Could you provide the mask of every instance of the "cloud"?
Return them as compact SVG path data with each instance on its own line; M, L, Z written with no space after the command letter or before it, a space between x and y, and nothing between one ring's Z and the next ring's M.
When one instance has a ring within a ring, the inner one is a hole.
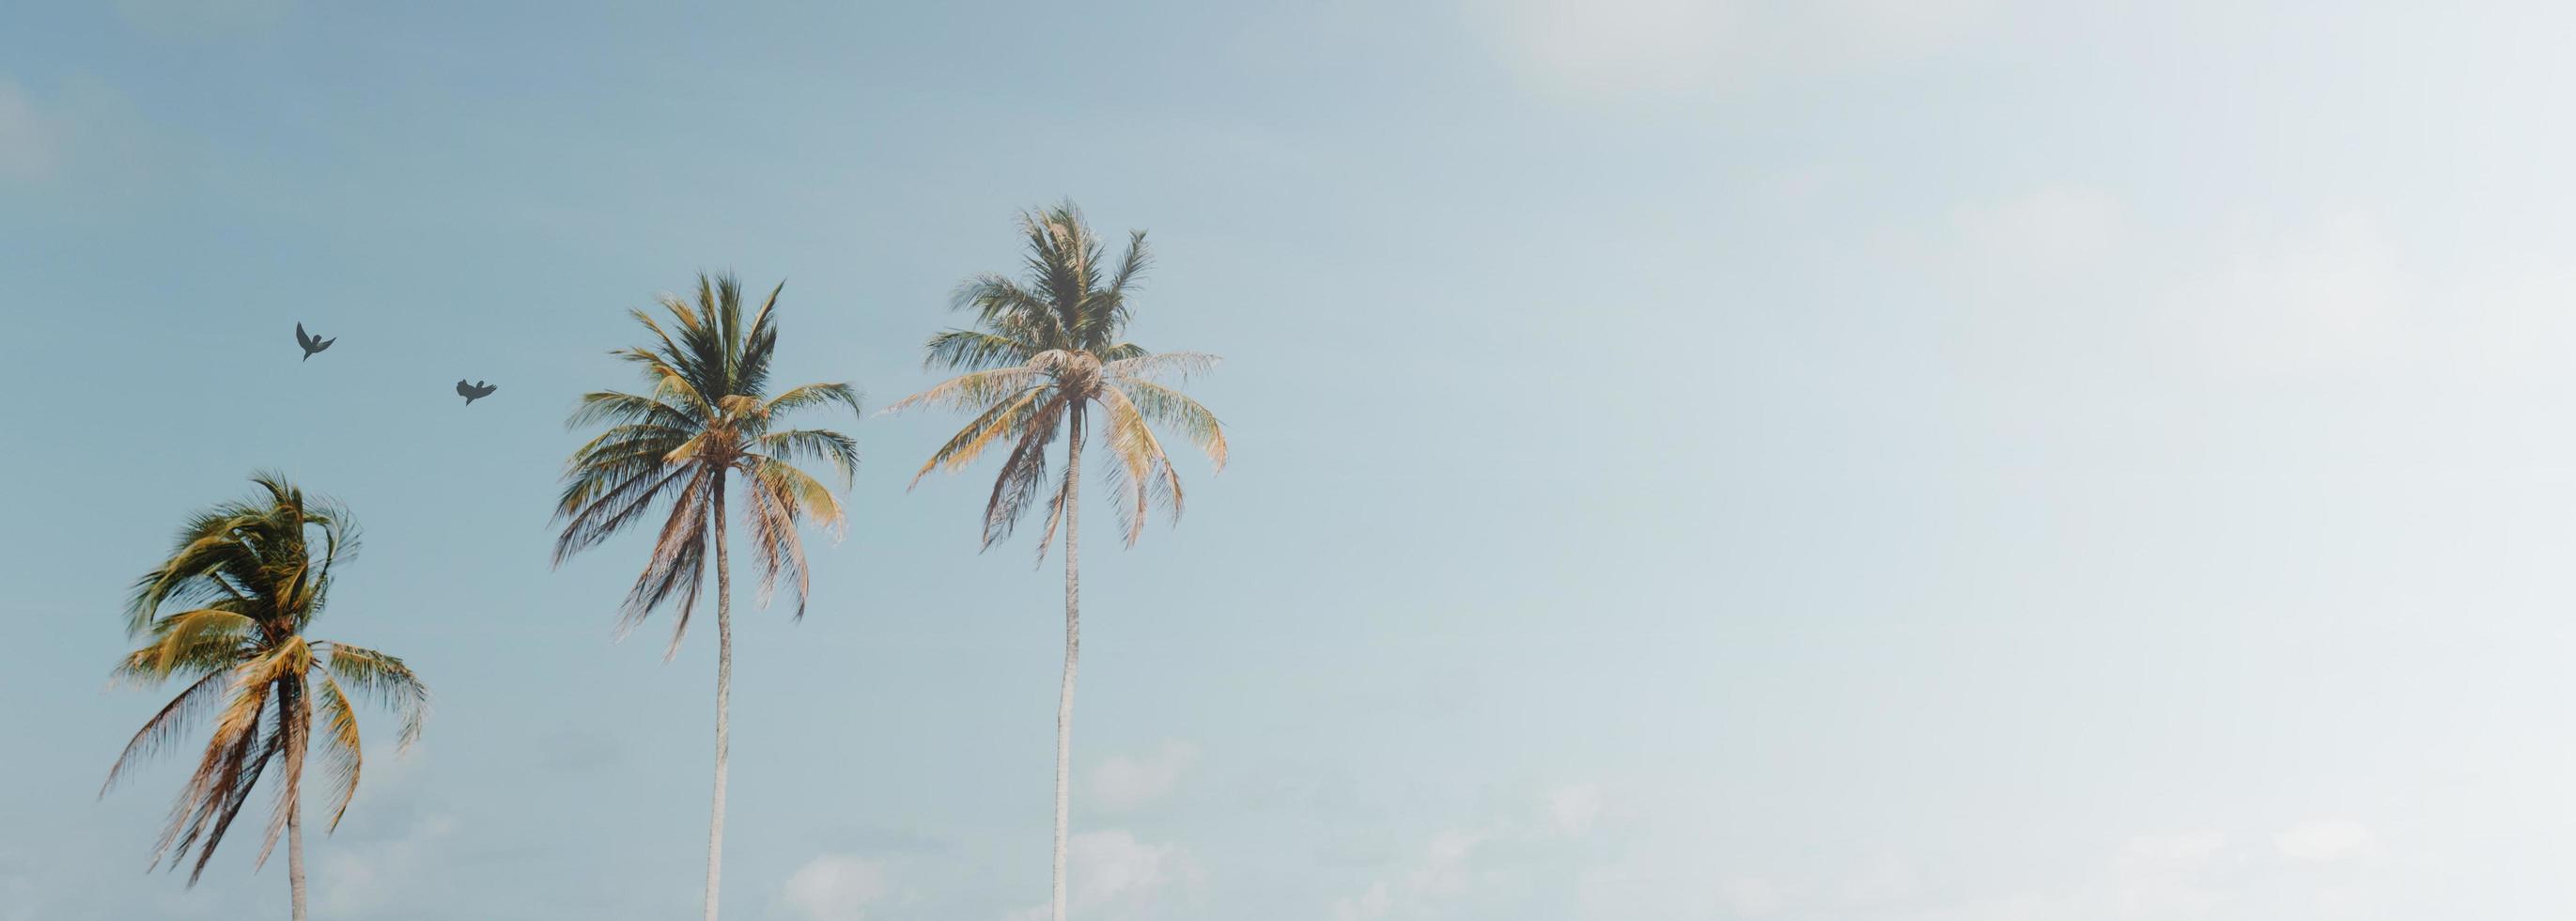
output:
M276 26L294 6L294 0L115 0L114 7L119 17L130 26L158 37L173 39L213 40L266 31Z
M1467 894L1472 876L1471 866L1477 847L1485 842L1484 833L1449 829L1435 836L1421 859L1396 881L1375 883L1359 896L1338 901L1333 912L1336 921L1371 921L1394 917L1409 917L1427 912Z
M1137 757L1113 756L1100 763L1090 774L1092 794L1099 808L1110 813L1127 811L1160 799L1172 792L1181 777L1198 759L1199 749L1191 743L1176 740L1165 742L1152 753Z
M1535 885L1536 867L1563 867L1564 848L1591 832L1604 816L1603 789L1598 783L1582 782L1549 789L1527 813L1504 816L1476 827L1447 829L1434 835L1412 859L1357 894L1338 899L1331 910L1336 921L1373 921L1435 915L1513 898ZM1568 888L1578 893L1642 882L1613 868L1604 872L1559 873Z
M1952 225L1974 269L1993 281L2011 278L2043 282L2063 280L2068 275L2098 266L2115 256L2127 231L2124 204L2107 190L2083 185L2053 184L1998 201L1967 204L1953 210Z
M2278 834L2275 838L2276 847L2283 857L2300 863L2321 864L2346 862L2364 855L2374 846L2375 839L2371 831L2361 823L2347 819L2323 819L2302 822Z
M1558 832L1570 836L1578 836L1588 831L1601 813L1601 791L1598 784L1582 783L1559 788L1548 796L1548 812Z
M453 817L439 813L419 818L391 839L368 842L351 840L322 853L315 878L322 882L314 900L321 912L329 915L364 917L405 902L403 896L429 876L424 871L436 856L438 848L459 826Z
M789 908L810 921L861 921L866 915L868 907L882 900L888 891L884 866L880 863L849 854L823 854L809 861L791 875L784 885L780 899Z
M95 77L76 74L40 91L0 74L0 195L20 192L55 197L78 206L74 214L90 214L109 204L124 205L152 201L152 188L177 151L189 148L153 126L125 94Z
M1132 833L1121 828L1077 835L1069 843L1068 863L1082 871L1072 882L1071 902L1088 910L1114 904L1133 905L1151 900L1187 873L1178 846L1140 843Z
M1840 70L1912 59L1957 41L1988 16L1988 0L1522 0L1469 2L1469 17L1493 38L1518 74L1543 91L1573 97L1609 98L1717 90L1775 74Z
M35 181L50 174L57 160L60 143L60 128L45 117L21 86L12 80L0 79L0 180Z
M1205 873L1188 850L1176 844L1155 844L1141 841L1128 829L1109 829L1075 835L1068 842L1068 911L1085 916L1130 919L1198 917L1189 907L1195 903L1205 882ZM1010 913L1009 921L1028 921L1048 916L1046 906L1032 906Z
M1721 897L1734 914L1748 918L1761 918L1777 914L1788 905L1788 900L1778 887L1765 879L1757 877L1731 877L1718 884Z
M2419 916L2400 908L2393 891L2347 872L2327 872L2378 848L2377 838L2358 821L2327 819L2300 823L2267 836L2208 829L2134 836L2054 879L1986 880L1982 887L1958 878L1925 879L1912 865L1897 862L1842 877L1723 877L1713 884L1715 911L1721 917L1758 918L1832 917L1854 921L2058 921L2077 917L2097 921L2175 921L2179 919L2390 918ZM1594 911L1594 894L1586 893L1584 918L1635 915Z
M2239 228L2217 266L2181 286L2176 298L2178 312L2192 319L2206 356L2224 370L2255 374L2303 373L2379 365L2401 354L2410 342L2403 310L2408 300L2408 280L2399 274L2397 253L2372 216L2345 211L2312 228L2272 236Z

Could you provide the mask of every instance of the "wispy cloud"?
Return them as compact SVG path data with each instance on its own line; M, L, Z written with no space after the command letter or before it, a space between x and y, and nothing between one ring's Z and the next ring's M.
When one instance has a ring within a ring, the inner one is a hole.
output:
M810 921L861 921L868 916L869 909L885 898L889 891L885 865L853 854L835 853L817 856L799 868L784 884L780 899L791 911Z
M1389 874L1357 893L1337 900L1330 910L1335 921L1378 921L1440 915L1482 904L1509 900L1514 894L1483 891L1498 882L1524 892L1532 882L1532 870L1550 860L1544 854L1587 836L1604 816L1604 790L1598 783L1582 782L1555 786L1529 807L1476 826L1446 829L1432 836L1413 857L1391 868Z
M1075 835L1068 843L1069 911L1088 917L1113 917L1140 921L1201 916L1194 907L1205 884L1205 872L1191 852L1178 844L1144 842L1127 829L1107 829ZM1029 921L1047 916L1046 906L1032 906L1010 913L1008 921Z
M199 40L220 40L268 30L282 21L295 5L294 0L115 0L114 7L119 17L134 28L161 38Z
M1723 89L1774 76L1866 67L1912 59L1957 41L1990 16L1991 0L1812 0L1489 0L1466 5L1472 20L1490 35L1516 72L1544 93L1594 99L1691 93Z
M1089 774L1093 797L1099 809L1111 812L1124 812L1160 800L1174 791L1183 776L1199 760L1199 747L1186 741L1172 740L1163 743L1153 751L1140 755L1118 755L1105 759Z
M60 129L40 111L23 87L13 80L0 79L0 180L33 181L50 175L54 169L60 143Z

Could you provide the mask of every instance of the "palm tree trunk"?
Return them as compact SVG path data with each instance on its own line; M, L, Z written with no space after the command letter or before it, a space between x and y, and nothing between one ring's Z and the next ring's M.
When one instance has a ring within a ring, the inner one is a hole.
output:
M726 518L724 498L725 476L720 470L715 479L712 508L718 583L717 624L719 651L716 693L715 754L710 836L708 853L704 917L707 921L716 921L718 914L722 848L726 806L729 719L728 714L731 658L729 563L726 536Z
M1080 457L1083 440L1081 407L1074 407L1069 417L1070 434L1065 482L1066 577L1065 656L1060 691L1056 756L1052 910L1054 921L1066 921L1067 844L1069 821L1069 743L1079 646L1078 621L1078 538Z
M288 870L291 894L291 914L293 921L307 921L307 885L304 864L303 834L300 819L301 808L299 802L290 806L287 823L288 841Z
M288 798L287 820L288 872L290 884L290 907L292 921L306 921L308 889L304 864L304 848L301 815L300 777L309 743L309 705L305 702L303 689L299 680L288 686L281 698L281 715L285 717L289 737L283 746L288 759L287 784L282 794Z

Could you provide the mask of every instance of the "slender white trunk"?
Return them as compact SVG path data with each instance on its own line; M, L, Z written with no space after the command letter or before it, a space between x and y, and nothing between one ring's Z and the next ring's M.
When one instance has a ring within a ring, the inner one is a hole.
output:
M291 806L287 823L289 855L288 862L291 896L291 914L293 921L307 921L307 886L304 864L303 834L300 819L300 802Z
M715 493L712 505L718 584L717 626L719 650L716 692L715 754L710 833L708 849L704 915L705 921L716 921L718 914L722 849L726 807L729 720L728 715L731 656L729 566L727 547L723 476L720 472L714 483Z
M1065 656L1060 690L1056 755L1052 909L1054 921L1066 921L1067 844L1069 823L1069 745L1079 648L1078 577L1078 538L1080 457L1083 441L1081 408L1077 405L1071 413L1065 495L1066 571Z
M288 840L288 870L291 900L291 916L294 921L306 921L308 890L304 865L304 852L301 810L300 774L306 750L309 746L309 728L299 725L302 721L294 719L295 714L289 717L291 739L286 742L286 755L291 761L287 775L290 781L286 794L290 799L286 824ZM301 693L291 691L283 702L290 708L305 707L305 712L310 713Z

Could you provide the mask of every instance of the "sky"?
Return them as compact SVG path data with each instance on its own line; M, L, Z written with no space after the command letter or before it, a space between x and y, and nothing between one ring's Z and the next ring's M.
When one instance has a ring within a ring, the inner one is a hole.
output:
M1061 576L1024 538L979 554L976 526L991 466L905 485L959 418L874 411L934 381L919 355L959 280L1017 265L1014 215L1069 196L1103 232L1149 229L1160 261L1137 301L1136 341L1226 357L1190 390L1228 423L1227 468L1184 459L1188 514L1127 550L1091 515L1074 751L1073 915L1098 921L2557 919L2576 913L2576 734L2568 730L2576 548L2576 278L2569 12L2538 4L1661 0L1215 4L360 4L305 0L33 0L0 8L0 345L1 514L0 921L280 917L285 868L237 837L198 884L146 870L181 760L98 797L108 763L162 697L109 684L124 594L184 518L271 467L348 504L367 532L313 633L404 655L436 693L423 743L398 757L375 711L364 787L339 831L309 842L318 919L695 918L705 847L714 648L700 631L666 664L664 617L619 642L615 610L646 549L632 536L552 568L548 524L577 393L633 382L607 351L639 342L627 313L713 269L783 289L779 376L864 389L848 539L814 537L811 609L738 611L725 917L764 921L1027 920L1046 899ZM298 362L296 322L340 342ZM500 388L465 408L455 377Z

